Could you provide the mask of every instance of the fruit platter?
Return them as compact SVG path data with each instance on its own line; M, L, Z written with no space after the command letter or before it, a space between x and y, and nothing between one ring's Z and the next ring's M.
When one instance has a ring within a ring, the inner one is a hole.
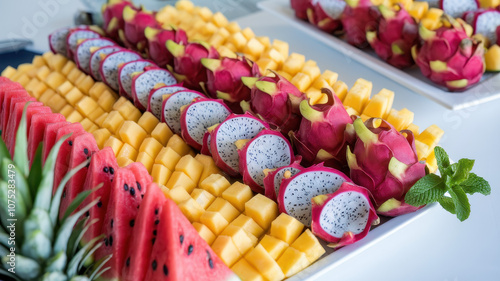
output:
M350 88L333 70L321 70L317 62L291 50L287 42L256 34L252 29L230 21L222 14L183 0L153 12L126 0L109 0L102 8L102 25L63 26L51 32L47 39L47 51L18 66L8 66L1 71L0 84L0 190L0 277L10 280L303 280L317 278L413 222L438 212L448 211L461 221L468 219L471 212L468 196L474 194L490 195L490 184L472 171L474 160L463 158L453 162L440 144L445 131L433 123L423 130L414 122L415 114L407 108L393 109L397 94L385 88L373 95L374 83L359 77Z
M459 90L440 85L443 81L432 82L428 76L438 77L435 73L424 76L424 72L419 69L418 65L414 65L410 49L416 42L406 44L407 54L402 58L394 55L390 56L391 51L384 47L392 42L382 44L374 41L370 43L365 39L355 43L349 42L348 35L342 36L340 17L338 15L337 27L322 28L310 23L321 20L328 22L329 16L318 11L322 5L336 8L336 4L327 4L329 1L315 1L314 8L309 7L309 17L316 12L320 18L310 19L299 18L288 0L280 0L276 1L264 1L257 4L263 9L285 20L299 30L303 31L345 55L414 91L435 101L448 108L455 110L472 106L499 98L500 92L497 86L500 80L495 64L499 57L491 58L499 45L491 44L491 52L485 51L484 55L486 72L480 71L480 78L472 85ZM409 2L404 7L412 5L412 3L425 4L423 8L417 5L406 14L406 22L418 9L418 14L426 13L429 17L434 11L438 14L442 13L441 9L427 7L427 2ZM422 18L425 26L437 25L422 15L418 15L415 19ZM397 26L404 26L404 18L401 14L393 24ZM500 13L496 10L491 12L499 15L499 20L491 20L487 23L496 26L500 21ZM489 41L488 37L477 34L475 36L478 40ZM417 34L418 20L413 25L413 33ZM373 9L379 5L374 3L369 5ZM386 61L380 57L378 53L384 56ZM330 1L340 3L345 1ZM387 7L385 2L381 7ZM392 14L383 9L386 14ZM373 46L379 48L376 52ZM331 14L339 14L332 11ZM472 29L472 23L468 28ZM375 31L368 34L376 34ZM490 37L495 36L491 33ZM414 35L412 40L416 39Z

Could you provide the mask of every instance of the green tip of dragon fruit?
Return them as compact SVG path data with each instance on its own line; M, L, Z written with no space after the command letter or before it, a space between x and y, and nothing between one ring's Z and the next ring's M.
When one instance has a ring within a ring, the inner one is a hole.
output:
M251 111L250 107L250 103L247 101L243 100L240 102L240 106L243 112L249 112Z
M166 47L171 54L175 57L179 57L183 55L184 55L185 50L185 46L180 44L178 44L172 40L168 40L165 44L166 44Z
M449 88L458 88L456 89L465 88L468 84L468 80L466 79L462 79L458 80L448 81L446 83Z
M244 85L251 89L254 86L258 79L257 77L242 77L241 79Z
M345 1L347 5L350 5L348 6L355 8L353 7L357 7L360 1L361 0L347 0Z
M316 160L319 162L323 162L328 160L334 158L334 156L325 150L324 149L320 149L317 154L316 156Z
M369 143L375 143L378 139L377 135L370 131L366 126L361 118L357 118L353 123L354 127L355 130L357 135L365 145Z
M301 101L299 106L300 112L303 117L304 118L312 122L315 122L320 121L324 119L324 117L323 113L314 109L309 105L309 101L308 100L305 100Z
M201 60L202 65L213 72L215 72L221 65L221 60L217 59L203 58Z
M437 60L435 61L431 61L430 60L429 65L431 69L431 70L438 73L446 71L448 69L447 64L448 63L441 61Z
M390 8L384 5L379 5L378 8L382 15L385 19L390 19L395 17L396 13Z
M132 21L137 13L137 11L131 7L130 6L126 6L123 11L123 19L126 21Z
M394 42L391 46L391 49L394 54L400 55L404 54L404 52L401 48L400 46L395 43Z
M396 178L400 180L402 180L404 177L405 173L409 166L401 162L394 157L392 157L389 162L388 167L389 172Z
M400 201L396 199L393 198L389 199L378 207L377 212L381 213L385 213L398 208L401 206L401 201Z
M144 31L146 38L151 40L161 31L158 29L154 28L147 26L149 27L146 27Z
M419 34L422 39L427 41L435 37L436 36L436 32L428 29L423 25L421 24L419 27Z
M219 91L217 91L217 98L232 102L233 102L233 100L230 94Z
M255 84L256 87L261 91L270 95L272 95L276 93L278 89L276 83L271 82L267 81L257 81Z
M367 31L366 34L367 41L371 44L373 43L377 35L376 31Z

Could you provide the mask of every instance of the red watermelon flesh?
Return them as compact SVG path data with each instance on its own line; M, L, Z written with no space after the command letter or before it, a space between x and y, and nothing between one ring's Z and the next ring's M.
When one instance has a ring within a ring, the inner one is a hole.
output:
M142 202L135 222L134 229L130 242L133 247L129 247L129 249L122 272L122 280L127 281L140 281L144 280L149 262L148 258L151 254L152 249L157 237L157 231L158 225L154 222L159 221L160 217L161 209L166 200L165 196L158 186L154 183L147 186L147 191Z
M58 153L54 169L54 178L53 193L54 195L59 184L66 173L67 173L69 165L71 155L70 155L73 149L73 143L76 137L77 137L85 132L81 124L77 122L78 123L70 123L64 126L57 129L56 133L55 142L56 142L64 136L72 133L62 144Z
M95 219L99 219L96 223L92 224L82 238L82 243L87 244L92 239L100 235L108 204L110 192L115 175L115 171L119 168L113 151L110 147L106 147L101 150L92 153L92 158L88 169L83 188L83 190L92 190L100 184L104 184L101 188L91 193L82 203L79 208L80 209L100 197L100 201L87 212L87 216L89 217L89 222Z
M168 198L162 209L158 230L158 237L163 237L155 242L150 258L147 274L145 280L150 281L163 280L161 281L194 280L224 280L237 279L234 274L220 259L200 236L188 220L177 206L171 199Z
M146 191L146 186L142 187L140 192L137 191L136 179L133 173L129 170L125 168L118 168L115 172L115 176L110 193L109 202L101 232L105 235L104 241L104 245L97 250L95 256L96 260L106 257L112 254L112 258L108 261L104 267L111 267L100 278L100 280L119 280L120 276L128 251L130 237L133 232L133 228L142 198L142 194Z
M22 102L24 107L24 103L28 101L35 101L37 100L33 98L28 96L29 97L23 96L15 96L17 97L12 97L10 100L9 107L6 118L5 122L5 126L2 128L2 132L5 132L5 134L2 134L4 141L8 141L7 140L12 133L7 130L7 128L9 121L13 115L15 118L14 109L15 105L20 102Z
M57 130L62 127L67 125L71 123L63 120L62 122L46 123L45 130L44 128L44 133L43 142L44 144L42 152L42 161L44 165L47 157L50 151L56 142L56 138Z
M33 115L31 119L30 130L28 134L28 156L30 160L30 166L32 163L39 145L43 141L45 128L47 124L65 121L65 117L61 114L57 113L50 113L46 114L42 113L38 113Z
M6 133L5 137L6 139L6 145L8 148L11 156L14 157L15 149L15 144L17 132L22 115L26 102L22 101L11 105L12 108L8 123L5 131ZM27 113L31 112L32 108L43 107L43 104L39 102L31 102L27 108ZM26 121L29 123L29 120Z
M152 177L147 170L144 165L140 162L134 162L125 167L125 168L129 170L133 173L136 178L137 183L136 181L137 189L142 192L142 187L144 186L148 186L153 181ZM144 192L141 193L144 194Z
M3 96L2 104L1 119L1 128L2 132L6 132L5 131L9 117L10 108L11 100L14 98L23 97L28 98L30 97L28 93L24 90L15 90L11 91L7 91ZM2 134L3 137L6 134Z
M89 133L83 133L74 138L69 156L68 171L69 171L75 168L83 162L90 158L92 153L99 150L94 137ZM62 197L60 208L60 218L62 218L66 210L75 198L83 189L89 165L78 171L66 184Z

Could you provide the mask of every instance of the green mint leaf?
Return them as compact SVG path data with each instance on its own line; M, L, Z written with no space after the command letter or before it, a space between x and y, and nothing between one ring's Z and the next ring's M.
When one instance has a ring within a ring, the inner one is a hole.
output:
M491 188L488 182L483 178L478 176L474 173L470 173L468 179L462 182L460 185L464 192L468 194L480 193L484 195L489 195L491 192Z
M453 173L447 178L447 184L451 186L453 185L457 185L468 179L470 172L472 169L474 165L474 160L463 158L465 159L460 159L458 162L451 165Z
M447 189L446 185L442 178L434 174L429 174L418 180L408 192L405 196L405 202L413 206L419 206L427 204L438 201L445 193Z
M444 177L446 174L447 176L446 170L450 165L450 161L448 155L444 149L442 147L436 146L434 149L435 156L437 161L438 167L442 177Z
M452 198L451 198L447 196L443 196L438 202L444 209L453 214L456 214L456 208Z
M469 217L470 213L470 204L466 194L460 187L453 187L448 191L451 196L452 199L455 206L457 218L461 221L463 221Z

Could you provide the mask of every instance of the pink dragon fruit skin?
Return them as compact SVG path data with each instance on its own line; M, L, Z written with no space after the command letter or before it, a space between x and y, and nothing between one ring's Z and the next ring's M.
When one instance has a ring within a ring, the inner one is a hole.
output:
M500 24L496 29L496 33L497 39L496 44L500 46ZM499 7L500 9L500 6Z
M345 8L346 4L344 0L312 0L307 10L307 18L310 23L316 26L320 29L328 33L332 33L338 30L342 29L342 24L340 19Z
M297 155L294 162L290 165L281 167L274 170L268 172L264 179L265 196L277 202L277 196L279 193L279 187L283 179L288 178L285 173L289 172L290 177L294 175L304 169L300 164L302 157L299 155Z
M365 123L359 118L353 122L357 138L352 150L348 148L347 157L351 178L355 183L368 189L373 196L375 205L379 214L392 215L399 215L415 211L421 207L412 207L404 203L404 197L409 189L421 178L426 174L424 163L418 162L413 133L408 130L398 132L394 127L384 120L379 118L370 118Z
M147 55L151 60L155 61L158 65L162 67L166 67L166 65L173 65L173 56L166 47L166 42L169 40L173 40L175 43L184 45L187 44L188 39L185 31L181 29L158 29L150 27L146 27L145 31L145 35L148 41Z
M345 155L347 145L354 142L354 132L352 128L352 120L337 96L327 89L323 89L323 93L327 94L328 100L327 104L321 104L310 106L307 100L300 102L300 111L303 117L299 129L295 132L290 134L292 141L299 154L303 156L303 160L305 165L327 161L326 165L342 170L347 166Z
M225 57L221 59L202 59L201 61L207 70L207 76L206 91L214 98L219 98L225 100L226 102L235 113L243 113L239 102L250 100L250 89L245 86L241 78L244 77L259 77L260 73L258 65L244 57L231 58Z
M145 35L145 31L146 27L161 28L155 17L155 13L144 9L140 10L135 10L129 6L126 6L123 10L124 27L122 31L119 32L120 39L127 47L143 52L147 46L147 39Z
M434 31L430 31L421 25L419 29L419 35L422 41L412 48L412 55L422 74L437 84L447 87L451 91L459 91L464 90L480 81L485 69L483 58L484 50L482 42L478 42L468 36L463 25L459 22L453 19L448 17L449 27L445 25Z
M379 9L382 15L377 30L371 31L367 31L366 36L369 43L380 58L392 65L398 68L405 68L413 65L414 63L411 53L412 46L416 44L418 39L418 26L415 21L401 5L397 11L380 4Z
M372 203L369 191L365 188L349 182L344 182L336 192L330 194L320 195L312 198L312 216L311 229L314 234L324 240L330 243L328 247L337 248L351 244L365 237L368 233L372 225L378 224L380 220ZM349 218L342 220L338 218L340 216Z
M283 134L288 135L288 132L297 130L300 124L301 119L299 105L301 101L306 99L306 96L295 86L287 80L275 72L271 72L269 76L263 76L259 78L253 77L243 77L242 80L245 85L251 89L250 100L240 102L244 111L250 111L268 123L274 128L280 130Z
M166 66L176 77L179 82L184 82L185 87L199 91L203 91L203 87L199 83L205 84L207 81L207 71L200 61L204 58L216 59L220 58L219 54L215 48L203 42L193 42L186 45L179 44L169 39L166 44L167 49L173 56L173 66Z
M345 38L349 44L362 48L368 46L368 43L366 39L366 30L374 30L378 24L380 14L377 8L372 4L371 0L346 0L346 6L342 15L341 21L345 31Z
M299 19L307 20L307 9L311 1L312 0L292 0L290 1L292 9L296 12L295 13L296 17L301 18Z
M111 38L116 41L120 41L119 34L119 30L123 30L124 26L123 12L124 8L128 6L133 9L138 10L134 6L132 2L125 0L111 0L107 2L109 3L103 5L102 10L103 24L103 28L107 35Z

